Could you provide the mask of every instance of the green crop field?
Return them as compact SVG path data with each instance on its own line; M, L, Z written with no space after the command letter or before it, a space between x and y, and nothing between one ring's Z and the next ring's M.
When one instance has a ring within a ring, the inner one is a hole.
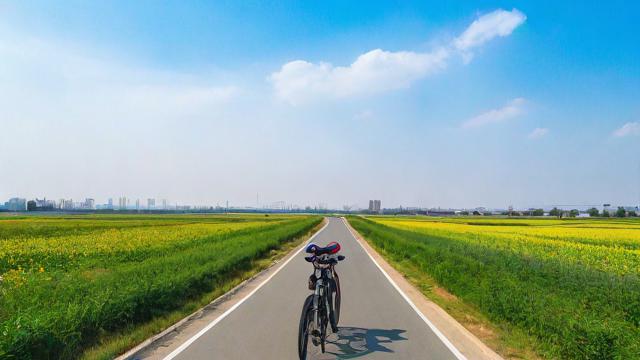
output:
M395 217L350 217L349 221L373 246L394 263L408 263L433 279L440 285L463 301L472 305L493 321L514 327L535 339L537 353L546 358L589 359L640 359L640 221L629 219L521 220L462 217L457 218Z
M76 358L103 336L171 312L187 302L224 284L234 275L250 269L254 261L266 257L272 251L307 233L322 221L320 217L272 215L79 215L75 216L0 217L0 358Z

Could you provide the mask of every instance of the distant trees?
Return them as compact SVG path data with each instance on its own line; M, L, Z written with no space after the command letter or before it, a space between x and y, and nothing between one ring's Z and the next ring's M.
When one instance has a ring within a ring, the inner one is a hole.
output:
M544 210L542 209L536 209L532 211L531 215L534 216L544 216Z
M627 210L623 207L618 207L615 213L605 209L601 213L598 208L592 207L585 211L591 217L638 217L639 215L637 210ZM539 208L537 209L531 209L522 212L510 211L504 211L500 213L505 216L532 216L537 217L546 215L544 209ZM552 216L560 218L565 217L578 217L580 214L580 210L576 209L568 210L563 210L555 207L549 211L549 216ZM471 215L476 216L493 216L494 214L490 212L482 212L478 210L471 211L469 210L463 210L457 213L460 215L467 216Z

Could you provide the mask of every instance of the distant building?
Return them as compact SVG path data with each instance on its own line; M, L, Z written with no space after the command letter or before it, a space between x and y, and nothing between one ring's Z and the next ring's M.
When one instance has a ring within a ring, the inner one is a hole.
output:
M164 199L162 201L162 208L163 210L167 210L167 201L168 200Z
M95 200L91 198L86 198L83 204L82 203L82 208L87 209L95 209Z
M55 201L51 200L47 200L46 198L42 199L37 199L36 197L35 202L35 204L36 210L41 211L52 211L58 208L58 204Z
M127 209L127 198L125 197L120 197L119 200L119 204L118 208L121 210L123 210Z
M27 209L27 203L26 199L20 198L12 198L7 202L5 203L5 207L10 211L26 211Z
M139 210L140 208L140 201L141 200L137 199L136 200L135 206L136 210Z
M67 210L72 210L74 207L73 200L71 199L64 199L62 200L61 201L61 205L62 209Z
M113 200L114 199L110 198L108 200L107 208L109 209L113 209Z
M381 211L381 201L379 200L370 200L369 202L369 206L368 210L371 212L376 213L380 213Z
M154 209L155 207L155 199L151 198L147 199L147 208L150 209Z

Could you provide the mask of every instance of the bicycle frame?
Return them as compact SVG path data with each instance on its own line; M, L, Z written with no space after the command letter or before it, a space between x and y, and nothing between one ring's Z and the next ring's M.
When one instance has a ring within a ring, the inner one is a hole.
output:
M314 326L319 326L320 324L318 316L319 316L321 302L324 302L325 315L328 320L330 315L329 313L330 309L329 304L329 300L327 296L328 292L327 288L331 279L333 279L333 266L327 267L326 268L322 267L314 266L314 271L317 279L314 294L313 306L314 314Z

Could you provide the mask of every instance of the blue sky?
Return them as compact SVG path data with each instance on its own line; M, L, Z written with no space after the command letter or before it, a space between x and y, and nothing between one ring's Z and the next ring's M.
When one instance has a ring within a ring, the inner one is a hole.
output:
M640 199L640 29L635 18L640 5L619 1L585 3L524 1L438 2L260 2L156 1L63 2L0 2L0 171L11 175L0 179L0 196L96 197L100 201L110 197L158 197L184 203L224 203L255 205L257 192L264 204L279 200L300 205L366 205L369 198L381 198L384 206L522 207L561 204L637 204Z

